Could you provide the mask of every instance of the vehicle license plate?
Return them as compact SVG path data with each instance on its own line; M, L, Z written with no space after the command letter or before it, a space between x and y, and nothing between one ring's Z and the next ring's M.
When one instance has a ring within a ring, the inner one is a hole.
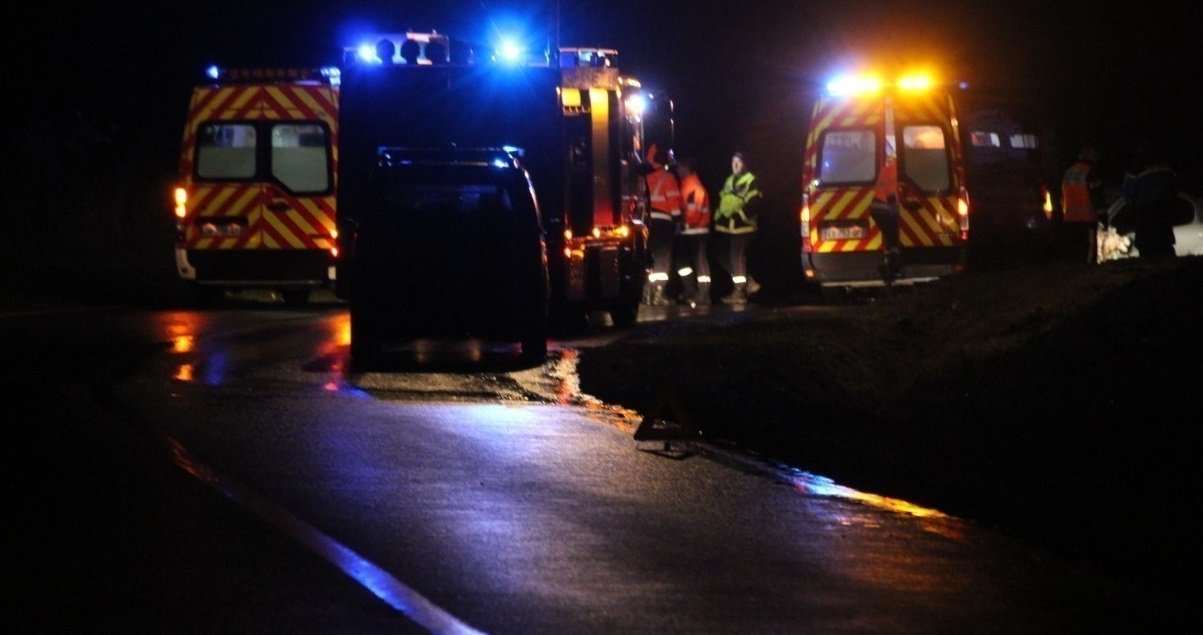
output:
M241 224L234 223L224 224L205 223L201 225L201 235L205 237L239 237L242 233L243 228Z
M850 225L848 226L831 226L822 228L820 237L824 240L850 240L863 239L865 234L864 226Z

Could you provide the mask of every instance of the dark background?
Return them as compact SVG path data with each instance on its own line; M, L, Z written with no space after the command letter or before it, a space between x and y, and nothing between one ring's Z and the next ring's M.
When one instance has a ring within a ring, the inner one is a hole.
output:
M110 224L115 232L143 231L145 216L169 220L169 195L190 88L207 65L302 65L339 63L342 48L364 31L433 30L482 42L496 32L525 25L535 49L554 43L617 48L622 71L674 96L678 154L697 157L704 182L716 190L729 169L728 156L737 148L748 153L770 202L752 271L796 267L796 224L802 152L811 100L832 72L862 62L930 66L943 78L970 83L960 100L962 112L979 107L1001 107L1044 136L1047 158L1057 174L1069 164L1080 145L1091 142L1101 148L1104 174L1116 186L1128 164L1134 138L1146 135L1164 144L1188 191L1203 195L1199 109L1201 24L1187 5L1035 2L835 1L762 0L722 5L677 0L589 2L324 2L313 0L242 2L211 0L204 2L98 4L49 2L29 8L25 21L9 20L10 41L20 59L6 93L14 128L5 136L4 193L9 226L31 234L73 235Z

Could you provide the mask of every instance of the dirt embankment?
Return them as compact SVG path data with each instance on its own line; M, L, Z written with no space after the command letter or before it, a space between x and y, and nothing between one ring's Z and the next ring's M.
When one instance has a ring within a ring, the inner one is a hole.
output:
M587 393L646 413L670 394L680 415L714 442L734 444L767 458L829 476L852 487L906 499L999 528L1126 577L1159 587L1198 562L1189 510L1177 494L1196 485L1191 421L1198 416L1203 338L1195 335L1203 320L1203 258L1181 258L1167 261L1129 260L1098 266L1059 264L996 272L974 272L856 306L788 308L763 314L750 321L732 320L654 328L581 356L581 388Z

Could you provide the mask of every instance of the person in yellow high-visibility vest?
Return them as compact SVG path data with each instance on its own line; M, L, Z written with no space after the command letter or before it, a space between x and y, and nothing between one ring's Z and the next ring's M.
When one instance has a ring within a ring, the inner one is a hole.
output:
M763 195L759 189L756 176L749 170L746 156L741 152L734 152L731 160L732 172L727 178L719 194L719 204L714 213L714 239L717 253L733 284L733 291L720 299L727 304L746 304L748 294L755 294L759 286L747 273L747 252L749 244L757 229L757 222L760 208L763 203Z

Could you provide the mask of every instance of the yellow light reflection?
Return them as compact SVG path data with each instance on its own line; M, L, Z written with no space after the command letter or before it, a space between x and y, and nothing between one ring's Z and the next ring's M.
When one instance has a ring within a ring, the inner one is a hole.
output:
M799 471L792 476L792 483L797 490L816 495L843 498L860 502L869 506L911 516L926 521L922 523L923 530L950 538L962 538L964 529L960 520L933 509L927 508L899 499L863 492L837 484L831 479Z
M192 335L181 335L172 338L171 343L171 351L174 353L185 353L192 352L195 348L195 337Z
M194 381L194 366L191 364L182 364L177 369L173 377L175 379L179 381L190 382Z
M351 341L351 326L349 313L341 313L327 322L331 337L336 346L349 346Z

